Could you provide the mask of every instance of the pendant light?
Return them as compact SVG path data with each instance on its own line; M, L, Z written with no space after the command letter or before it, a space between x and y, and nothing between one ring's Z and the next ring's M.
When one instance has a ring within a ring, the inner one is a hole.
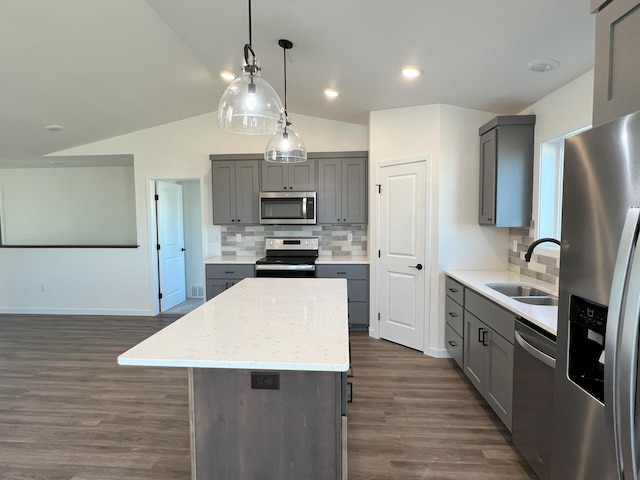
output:
M217 122L220 127L235 133L256 135L272 134L278 130L280 124L283 120L283 105L278 95L272 86L260 77L260 70L252 44L252 27L251 0L249 0L249 43L244 45L244 62L241 76L232 81L226 89L220 100L217 113ZM249 52L253 58L249 63Z
M274 134L270 139L265 150L265 160L269 162L282 163L297 163L307 161L307 151L303 142L296 132L290 127L291 123L288 118L287 103L287 84L286 61L286 51L293 47L292 41L280 39L278 43L283 48L284 60L284 122L281 123L279 131Z

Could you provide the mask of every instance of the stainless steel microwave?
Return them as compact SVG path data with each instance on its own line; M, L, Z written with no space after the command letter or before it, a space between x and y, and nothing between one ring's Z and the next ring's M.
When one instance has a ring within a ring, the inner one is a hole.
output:
M316 192L260 192L259 198L260 224L316 224Z

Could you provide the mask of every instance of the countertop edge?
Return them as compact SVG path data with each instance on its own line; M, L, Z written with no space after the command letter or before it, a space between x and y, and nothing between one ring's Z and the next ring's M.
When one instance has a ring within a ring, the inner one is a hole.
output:
M555 295L558 295L551 286L531 278L511 271L489 270L484 271L466 270L444 270L446 275L459 282L517 316L525 319L553 335L557 335L557 306L540 306L525 304L512 299L486 286L486 283L508 283L515 282L537 287Z
M118 357L117 364L123 366L172 367L181 368L204 368L227 369L262 370L297 371L347 372L349 368L349 363L324 364L302 363L297 364L293 363L259 362L217 361L180 360L180 359L140 359L122 358Z

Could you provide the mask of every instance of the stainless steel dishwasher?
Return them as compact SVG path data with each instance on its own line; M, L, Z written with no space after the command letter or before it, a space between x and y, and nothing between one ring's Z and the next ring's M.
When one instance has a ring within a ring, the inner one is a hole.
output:
M554 378L556 350L556 337L523 319L517 319L515 329L514 369L512 437L513 442L541 480L548 480L550 476Z

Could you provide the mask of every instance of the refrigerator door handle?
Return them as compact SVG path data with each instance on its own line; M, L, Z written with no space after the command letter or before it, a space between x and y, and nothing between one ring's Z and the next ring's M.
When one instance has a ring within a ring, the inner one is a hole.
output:
M607 319L605 341L605 393L605 414L611 440L615 446L619 477L626 480L637 479L635 471L635 455L633 421L627 423L634 418L635 398L629 403L629 395L635 396L635 375L632 379L633 387L629 381L630 370L635 371L636 365L629 362L636 358L638 308L637 304L635 317L629 317L640 294L640 255L636 255L636 245L638 237L638 225L640 218L640 208L633 207L628 210L615 263ZM633 281L633 271L638 279ZM625 476L622 472L627 472L630 476Z

